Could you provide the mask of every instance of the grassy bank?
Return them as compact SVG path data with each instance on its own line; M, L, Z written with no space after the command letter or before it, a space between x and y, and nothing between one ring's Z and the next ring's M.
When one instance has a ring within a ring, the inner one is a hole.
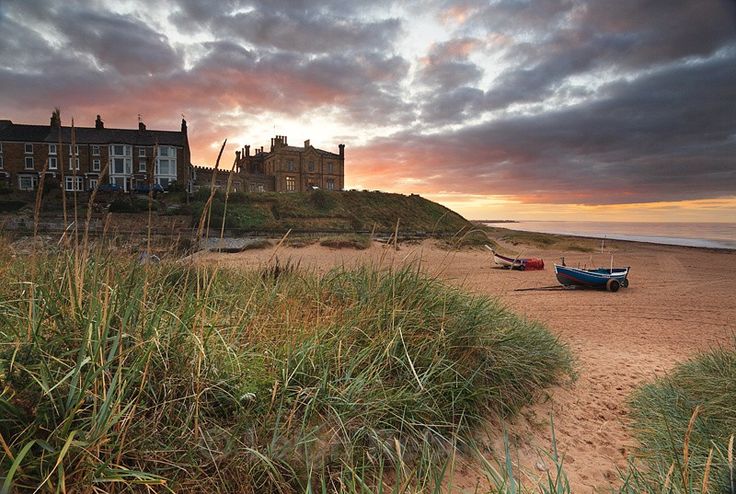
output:
M736 433L736 348L712 350L678 366L671 374L640 389L634 397L632 404L636 435L641 444L639 455L646 463L649 473L643 477L653 476L658 479L669 478L677 492L700 492L704 483L711 486L711 492L736 493L736 474L733 461L733 437Z
M103 252L87 259L77 252L66 256L2 259L3 283L0 287L0 465L6 487L60 491L97 489L120 492L154 489L182 492L253 492L360 491L385 482L422 492L439 483L449 455L471 436L474 426L483 419L510 415L570 371L570 353L544 328L520 319L486 298L472 297L408 269L393 271L366 268L353 271L336 270L321 277L283 267L250 272L220 272L170 264L141 265Z
M234 193L229 195L225 223L227 228L237 230L285 231L291 229L302 231L314 231L337 230L344 231L375 230L381 232L393 232L398 221L401 232L433 232L454 234L464 228L470 228L470 223L458 214L443 206L416 195L405 195L379 192L359 191L333 192L319 190L310 192L292 193ZM224 194L218 192L213 201L210 223L219 228L225 211ZM199 218L210 191L202 190L195 195L192 204L194 218Z

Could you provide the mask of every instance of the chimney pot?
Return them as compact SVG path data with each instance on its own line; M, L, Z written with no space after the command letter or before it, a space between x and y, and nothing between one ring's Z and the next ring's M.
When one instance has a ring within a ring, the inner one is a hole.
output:
M304 148L306 149L310 147L310 141L309 139L304 141Z

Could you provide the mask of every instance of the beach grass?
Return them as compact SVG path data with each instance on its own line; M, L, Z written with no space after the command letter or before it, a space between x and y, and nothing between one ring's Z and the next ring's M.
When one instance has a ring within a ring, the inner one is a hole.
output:
M519 318L491 299L472 296L421 274L416 266L390 270L379 266L334 270L320 277L293 266L238 272L167 262L144 264L108 250L11 258L8 249L0 249L3 283L0 290L0 487L5 490L80 491L275 492L425 492L441 488L449 461L461 445L470 442L475 426L485 420L510 416L571 373L571 356L566 347L540 325Z
M736 492L736 474L733 461L733 439L736 434L736 347L714 349L677 366L671 374L641 388L633 397L632 408L635 427L634 432L640 443L639 457L647 465L649 474L662 479L666 478L684 492L692 492L693 486L711 485L713 492Z
M360 250L364 250L370 247L372 241L369 235L359 234L338 234L340 235L335 235L324 237L319 240L319 244L324 247L334 248L332 249L350 248Z

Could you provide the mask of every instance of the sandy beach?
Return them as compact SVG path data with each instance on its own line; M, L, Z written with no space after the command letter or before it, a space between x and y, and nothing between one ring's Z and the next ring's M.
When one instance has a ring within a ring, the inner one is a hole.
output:
M556 285L552 264L565 254L568 265L608 265L611 257L606 253L564 252L534 248L505 246L511 251L523 249L526 256L542 256L547 266L544 271L506 271L493 266L490 254L479 250L447 252L429 240L417 245L401 246L399 251L376 243L367 251L333 250L314 245L298 249L284 247L230 254L207 253L196 257L198 262L233 268L261 267L276 255L281 262L299 262L301 267L322 272L338 265L351 266L362 263L386 266L418 261L426 272L472 292L497 297L518 313L543 323L569 345L577 360L578 378L573 382L550 390L548 399L522 412L509 427L514 458L532 476L544 473L538 449L548 450L550 445L550 417L554 417L556 436L573 492L593 492L607 488L618 479L617 469L623 469L636 444L630 433L627 401L636 387L668 372L674 365L703 350L732 341L736 328L736 301L732 287L736 269L736 252L689 248L617 241L606 247L614 252L616 265L631 266L630 287L615 293L599 291L515 291L515 289ZM457 490L471 492L481 479L468 469L461 477Z

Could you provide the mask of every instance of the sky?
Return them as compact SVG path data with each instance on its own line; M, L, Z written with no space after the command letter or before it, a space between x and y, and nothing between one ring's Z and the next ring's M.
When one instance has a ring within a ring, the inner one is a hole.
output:
M212 166L224 138L229 139L223 165L230 166L236 148L268 146L273 135L287 135L292 146L309 139L317 147L335 152L339 143L346 144L346 187L419 194L442 203L472 219L658 221L736 221L736 2L730 0L433 0L374 1L314 0L87 0L0 0L0 118L20 123L47 123L53 107L60 107L65 125L92 126L98 113L109 127L136 128L139 113L149 128L178 130L182 114L187 119L193 163Z

